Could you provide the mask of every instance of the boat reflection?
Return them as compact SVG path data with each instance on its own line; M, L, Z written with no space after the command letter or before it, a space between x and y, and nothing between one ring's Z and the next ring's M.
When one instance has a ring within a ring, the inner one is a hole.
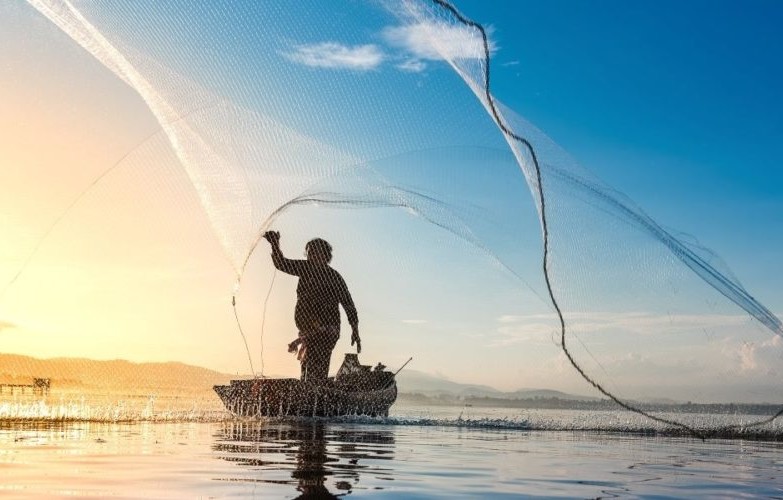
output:
M216 433L213 449L220 458L235 463L241 467L240 476L231 480L275 484L291 484L299 494L298 498L336 498L362 488L361 479L362 475L371 475L375 479L392 480L391 469L385 466L386 461L393 459L394 447L394 437L392 431L372 426L332 423L321 420L262 420L226 422Z

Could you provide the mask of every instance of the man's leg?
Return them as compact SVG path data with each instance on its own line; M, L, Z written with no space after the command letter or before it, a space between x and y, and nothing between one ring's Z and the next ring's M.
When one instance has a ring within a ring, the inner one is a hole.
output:
M331 354L339 338L339 330L331 327L330 329L318 332L310 337L307 347L307 352L302 367L302 379L314 382L325 381L328 377Z

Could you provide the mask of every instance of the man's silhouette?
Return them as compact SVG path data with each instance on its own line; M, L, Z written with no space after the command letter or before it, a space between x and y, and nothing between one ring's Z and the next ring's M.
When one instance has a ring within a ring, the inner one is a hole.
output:
M301 380L320 382L327 379L331 354L340 336L340 319L339 304L342 304L352 329L351 345L357 344L357 352L361 352L361 343L358 327L358 315L345 281L339 273L328 265L332 257L331 244L317 237L306 244L306 260L285 259L279 244L280 234L276 231L270 231L263 234L272 247L272 261L276 268L288 274L299 276L295 314L295 321L300 337L289 346L289 350L295 350L298 346L301 363Z

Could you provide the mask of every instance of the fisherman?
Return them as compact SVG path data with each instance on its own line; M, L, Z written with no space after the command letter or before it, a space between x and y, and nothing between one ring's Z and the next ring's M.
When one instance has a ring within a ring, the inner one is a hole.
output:
M300 337L289 345L289 352L297 352L301 363L301 380L319 383L327 380L331 355L340 334L340 314L338 305L342 304L352 329L351 345L357 345L357 352L361 353L361 343L358 327L358 314L346 284L341 275L328 264L332 258L332 247L328 242L320 238L313 239L306 244L306 260L296 260L285 258L279 245L280 233L276 231L264 232L264 238L270 243L272 250L272 261L276 268L288 274L298 276L297 299L295 310L295 321Z

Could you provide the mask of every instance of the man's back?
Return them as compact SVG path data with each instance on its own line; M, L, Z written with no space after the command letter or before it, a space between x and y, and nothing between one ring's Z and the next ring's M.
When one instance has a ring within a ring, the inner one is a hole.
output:
M337 271L327 265L315 264L308 261L293 261L294 265L289 267L300 279L297 288L297 301L295 319L297 326L301 331L326 326L340 326L339 304L342 304L351 323L355 322L357 314L352 298L342 277ZM285 272L285 268L277 267Z

